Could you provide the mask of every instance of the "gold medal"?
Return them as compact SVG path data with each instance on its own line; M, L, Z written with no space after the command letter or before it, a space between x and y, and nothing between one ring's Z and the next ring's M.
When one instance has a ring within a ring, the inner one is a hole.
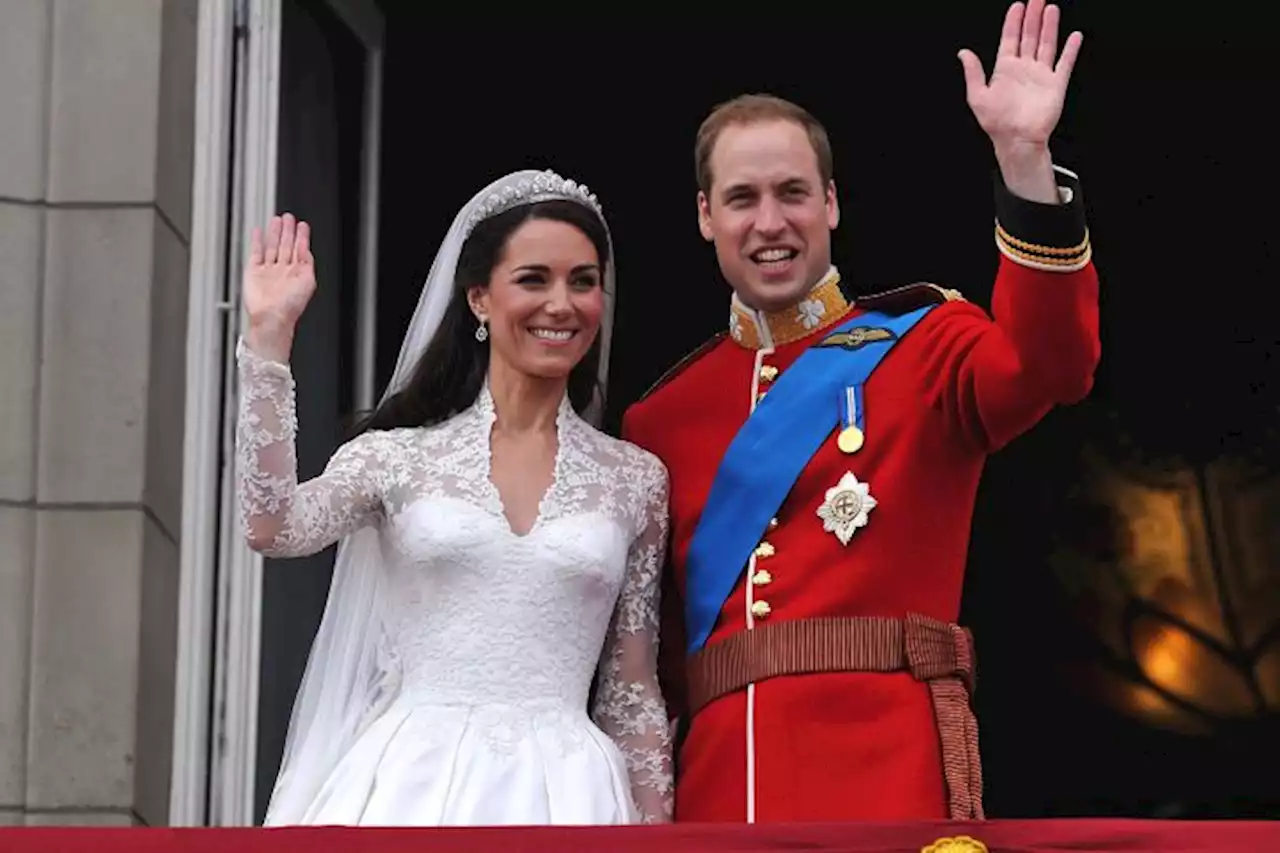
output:
M863 447L865 439L864 433L859 426L861 403L861 393L860 386L851 386L846 388L840 396L840 418L837 426L843 426L837 438L837 445L844 454L854 454Z
M857 426L849 426L840 432L837 440L837 444L840 450L847 454L852 454L857 452L864 444L864 434Z

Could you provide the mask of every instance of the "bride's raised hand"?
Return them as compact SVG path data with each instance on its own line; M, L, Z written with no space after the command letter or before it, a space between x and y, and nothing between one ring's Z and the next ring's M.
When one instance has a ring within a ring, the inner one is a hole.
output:
M256 226L252 231L249 256L243 278L243 302L249 324L247 342L260 356L280 361L287 361L296 325L316 289L314 259L310 250L310 226L304 221L298 221L291 213L271 217L265 232Z

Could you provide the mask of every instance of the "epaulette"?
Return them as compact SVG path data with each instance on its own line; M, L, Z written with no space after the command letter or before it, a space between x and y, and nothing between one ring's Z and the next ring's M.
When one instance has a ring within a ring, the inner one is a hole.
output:
M715 335L684 356L665 372L642 394L637 402L645 399L680 374L698 358L725 338L727 334L727 330Z
M858 308L896 315L905 314L928 305L941 304L945 302L966 301L958 290L950 289L928 282L918 282L880 292L856 297L853 302Z

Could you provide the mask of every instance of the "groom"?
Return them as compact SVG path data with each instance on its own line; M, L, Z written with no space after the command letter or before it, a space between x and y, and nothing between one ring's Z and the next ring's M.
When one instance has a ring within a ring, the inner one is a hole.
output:
M1049 147L1082 37L1073 32L1058 56L1058 8L1033 0L1009 8L991 78L969 50L960 54L971 110L993 143L1000 174L995 187L995 241L1001 256L990 316L949 290L924 282L849 301L830 255L830 232L840 221L830 148L824 128L799 106L768 96L741 97L716 109L701 126L696 145L699 226L734 291L728 329L676 366L624 417L624 436L661 457L671 473L672 529L665 650L678 656L667 693L683 733L675 818L681 821L794 821L983 818L976 722L970 706L974 653L969 633L956 625L975 493L986 457L1037 423L1050 408L1086 397L1099 356L1098 284L1077 179L1051 162Z

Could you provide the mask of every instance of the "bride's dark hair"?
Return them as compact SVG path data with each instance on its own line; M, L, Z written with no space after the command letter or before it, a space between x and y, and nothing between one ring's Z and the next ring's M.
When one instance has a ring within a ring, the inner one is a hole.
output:
M469 307L467 295L470 288L488 285L493 271L501 260L511 235L527 221L539 219L563 222L581 230L595 246L602 271L611 263L607 230L599 217L585 206L568 200L552 200L516 207L478 223L461 248L452 295L436 333L403 389L389 398L357 422L352 434L375 430L436 425L473 405L483 386L489 365L490 347L474 338L479 323ZM571 371L567 388L572 406L581 415L593 401L599 389L597 378L601 347L599 335L583 358Z

